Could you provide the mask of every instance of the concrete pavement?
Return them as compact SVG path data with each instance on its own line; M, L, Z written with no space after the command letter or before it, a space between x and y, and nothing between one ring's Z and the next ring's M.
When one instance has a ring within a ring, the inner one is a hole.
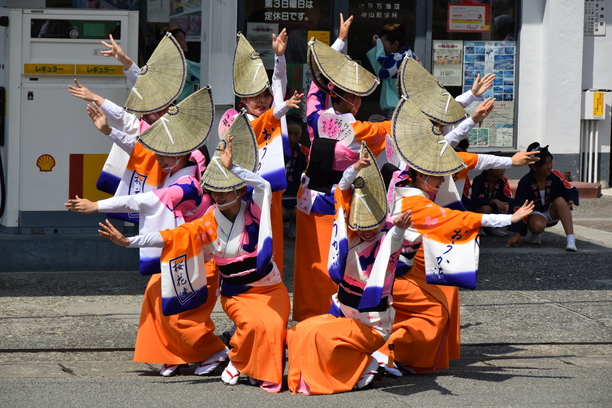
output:
M0 407L82 407L155 407L207 405L218 406L282 406L489 407L609 407L612 397L612 195L605 189L601 198L584 200L574 213L579 253L564 252L565 237L560 226L546 231L541 245L522 244L520 248L505 249L506 237L486 237L482 239L478 288L473 291L461 290L462 357L445 370L425 375L396 378L384 377L373 389L330 396L310 396L292 395L286 390L274 396L243 383L233 387L223 385L218 375L202 377L190 375L191 368L178 377L162 378L156 373L160 365L132 363L132 353L142 297L147 280L134 271L8 272L0 275ZM231 326L218 304L213 316L219 335ZM287 241L286 284L292 290L292 264L293 242Z

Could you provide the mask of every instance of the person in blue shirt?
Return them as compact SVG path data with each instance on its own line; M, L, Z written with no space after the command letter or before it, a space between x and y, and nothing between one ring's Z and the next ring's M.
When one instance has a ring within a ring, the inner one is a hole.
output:
M372 66L377 76L381 79L382 83L380 102L380 108L386 115L388 121L399 101L396 88L396 82L398 70L406 54L420 63L420 60L407 44L407 40L402 26L399 24L385 24L383 32L379 35L374 35L372 41L373 48L368 51L366 55Z

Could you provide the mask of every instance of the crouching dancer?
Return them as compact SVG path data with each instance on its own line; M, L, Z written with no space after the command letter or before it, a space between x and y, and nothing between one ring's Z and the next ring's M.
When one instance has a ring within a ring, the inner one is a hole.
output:
M345 171L335 193L336 207L336 217L333 229L328 267L330 276L339 286L337 293L332 296L332 304L329 314L310 317L292 327L287 334L289 357L288 386L293 393L312 394L331 394L363 388L369 385L378 372L378 362L370 355L383 345L390 334L395 314L392 305L391 291L397 261L403 241L404 232L410 224L410 211L405 212L393 220L394 227L387 232L381 232L381 226L387 217L387 207L383 180L366 146L363 142L359 161Z
M279 392L282 382L286 330L290 308L288 292L272 257L272 241L270 219L270 184L252 172L257 166L257 154L255 138L252 129L244 116L240 114L226 133L233 135L220 143L219 148L203 176L202 186L211 192L215 204L198 220L184 224L177 228L129 238L125 238L108 223L101 225L100 235L119 245L133 247L150 246L163 247L162 259L171 259L184 255L189 258L214 258L220 270L220 286L222 307L237 328L230 342L229 363L221 377L224 382L231 385L237 385L240 373L248 376L251 384L259 386L269 392ZM241 200L246 191L245 183L253 187L252 201ZM203 265L203 259L187 265L193 269ZM237 164L232 164L235 156Z

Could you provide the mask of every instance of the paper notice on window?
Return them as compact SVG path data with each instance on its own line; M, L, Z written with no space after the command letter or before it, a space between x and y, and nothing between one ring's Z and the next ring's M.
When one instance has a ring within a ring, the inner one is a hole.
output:
M272 34L278 34L279 28L279 24L267 23L253 23L249 22L247 25L247 32L246 38L254 49L259 55L263 62L266 70L274 70L274 51L272 47Z
M462 86L462 74L463 60L462 56L463 50L463 41L459 40L433 40L433 76L444 86Z

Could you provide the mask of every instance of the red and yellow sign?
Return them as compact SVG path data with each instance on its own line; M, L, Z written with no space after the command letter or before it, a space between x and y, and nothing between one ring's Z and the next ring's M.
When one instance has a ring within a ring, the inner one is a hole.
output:
M111 197L113 196L100 191L96 187L96 183L108 156L107 154L70 154L69 181L69 198L73 198L77 195L82 198L86 198L92 201L97 201Z

